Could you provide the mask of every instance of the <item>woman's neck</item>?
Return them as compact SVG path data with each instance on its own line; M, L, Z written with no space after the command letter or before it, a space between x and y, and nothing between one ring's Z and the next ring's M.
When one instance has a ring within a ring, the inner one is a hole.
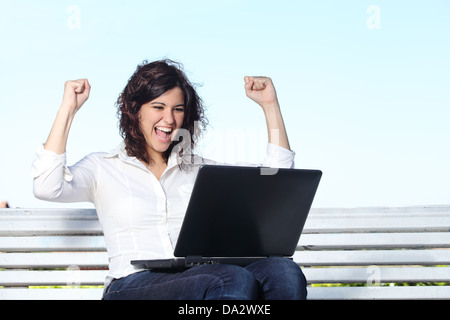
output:
M148 170L152 172L159 181L161 177L167 167L167 161L164 159L163 154L152 149L148 148L147 150L150 160L151 158L150 163L145 164Z

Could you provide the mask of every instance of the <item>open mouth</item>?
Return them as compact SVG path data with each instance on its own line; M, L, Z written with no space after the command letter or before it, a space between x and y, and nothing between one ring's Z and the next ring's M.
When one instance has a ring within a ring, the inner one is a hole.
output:
M155 131L156 135L161 141L166 142L170 140L171 135L173 131L173 128L171 127L155 127Z

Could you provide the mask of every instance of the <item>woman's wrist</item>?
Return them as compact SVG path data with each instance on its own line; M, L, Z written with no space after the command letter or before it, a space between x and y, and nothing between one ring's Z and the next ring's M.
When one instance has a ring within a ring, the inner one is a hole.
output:
M281 112L281 109L277 101L269 103L261 104L260 105L260 106L263 110L266 113Z
M76 108L75 108L69 104L63 102L60 107L58 111L58 116L66 117L69 118L73 119L74 118L77 111Z

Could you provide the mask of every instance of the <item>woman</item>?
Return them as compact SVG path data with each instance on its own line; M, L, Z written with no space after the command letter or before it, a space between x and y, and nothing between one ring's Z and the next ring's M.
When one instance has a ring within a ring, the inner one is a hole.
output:
M199 123L206 124L201 100L179 65L169 60L140 64L117 100L118 113L123 141L113 152L90 154L73 166L67 168L65 157L67 139L71 124L77 112L89 97L91 87L87 79L66 82L62 103L47 140L37 151L37 158L33 164L34 194L39 199L63 202L88 201L94 203L104 233L109 259L109 274L105 282L104 299L301 299L306 297L306 283L301 269L291 260L273 258L263 259L244 268L232 265L205 265L177 272L157 272L139 269L130 264L130 260L173 258L173 251L200 163L214 164L200 157L190 158L190 151L195 143L195 130ZM262 165L270 166L289 167L293 165L294 154L290 149L274 86L268 77L245 77L245 89L247 96L260 105L265 114L269 136L267 155ZM189 132L181 137L177 132Z

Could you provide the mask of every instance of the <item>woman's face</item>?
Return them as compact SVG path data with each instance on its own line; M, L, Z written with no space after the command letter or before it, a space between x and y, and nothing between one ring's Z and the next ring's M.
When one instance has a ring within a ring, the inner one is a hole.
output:
M155 155L155 152L161 154L165 152L169 147L172 141L171 138L176 129L180 129L182 125L184 117L184 95L181 89L177 87L175 87L157 98L147 103L143 104L139 112L140 126L143 134L146 140L147 150L150 156Z

